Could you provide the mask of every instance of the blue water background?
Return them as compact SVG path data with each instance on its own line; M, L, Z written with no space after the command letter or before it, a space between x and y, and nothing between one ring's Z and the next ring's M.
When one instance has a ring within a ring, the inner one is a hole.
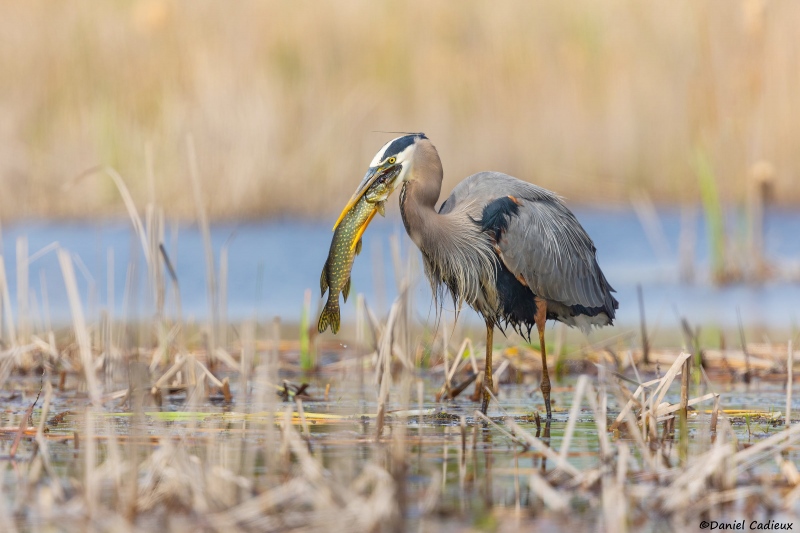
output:
M679 281L678 241L681 229L680 210L662 210L658 214L667 247L659 251L649 240L636 214L630 210L613 211L578 208L575 213L595 242L600 263L619 300L618 324L627 325L638 323L637 283L642 285L649 319L665 326L676 325L681 315L698 324L736 325L738 307L747 324L762 324L780 328L799 323L800 286L795 278L800 262L800 212L771 211L764 224L766 257L782 272L780 279L759 285L734 285L718 288L709 281L709 248L703 216L696 212L693 226L696 280L691 285ZM305 289L312 289L312 312L324 302L319 299L319 274L326 258L332 234L329 221L274 220L257 222L213 224L210 233L218 270L221 248L228 241L227 315L232 320L256 318L265 321L276 315L289 322L299 320ZM153 297L147 289L147 273L139 241L126 218L96 223L21 222L2 228L2 247L12 307L17 307L16 238L27 235L30 256L55 241L74 257L80 291L90 320L108 305L108 250L114 250L114 313L117 318L149 317L154 311ZM419 266L419 253L406 235L396 210L385 219L376 219L365 234L363 251L354 264L352 294L363 292L369 305L379 313L385 313L397 293L390 240L397 238L405 271L409 254L413 254ZM167 224L164 244L177 270L184 318L201 320L207 316L209 307L202 236L196 225ZM52 322L63 323L70 319L67 295L56 253L50 252L30 264L29 283L41 313L43 286L46 290ZM420 272L413 292L415 307L422 321L431 315L430 289ZM343 321L352 320L355 314L354 297L343 306ZM124 302L125 282L131 268L132 294ZM167 313L175 314L174 300L168 295ZM466 321L478 321L477 316L470 311L462 315Z

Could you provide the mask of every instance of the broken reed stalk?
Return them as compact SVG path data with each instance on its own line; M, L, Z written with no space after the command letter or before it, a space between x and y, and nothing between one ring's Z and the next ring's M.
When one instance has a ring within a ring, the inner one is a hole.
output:
M505 419L505 423L513 433L513 435L504 430L479 411L475 411L475 416L480 418L487 422L494 427L500 429L514 440L518 442L521 441L543 455L545 458L554 462L557 469L563 470L567 474L577 481L583 478L583 473L553 450L550 446L543 441L531 435L520 426L510 417Z
M442 330L442 354L445 373L445 383L446 393L450 394L452 390L451 378L448 354L448 347L449 341L447 323L444 314L443 312L440 319ZM454 360L453 365L454 369L458 365L458 361Z
M477 420L479 417L484 423L484 427L491 426L505 436L518 444L524 445L525 447L526 443L524 439L509 431L504 428L495 422L478 410L474 410L474 414ZM510 418L506 419L507 426Z
M165 291L163 270L158 267L158 248L159 244L163 239L163 227L164 223L163 210L158 209L154 203L150 202L145 207L145 230L149 251L148 256L151 260L147 264L148 279L157 317L163 317L163 312Z
M254 398L251 411L266 412L266 416L261 427L266 448L270 449L277 446L276 427L276 419L275 414L278 410L277 404L278 398L270 384L277 382L279 363L280 323L279 318L275 317L272 322L272 330L270 334L272 343L269 349L260 357L254 352L254 361L258 361L255 370ZM266 453L265 460L267 469L271 470L275 468L280 458L277 454ZM255 462L257 454L253 451L248 462Z
M406 530L405 519L407 513L408 499L407 486L408 482L407 435L407 423L399 423L392 431L391 436L392 440L390 449L392 466L389 470L394 481L395 499L399 512L397 519L392 522L393 529L399 533ZM411 403L411 391L412 377L411 372L403 366L400 388L400 401L401 409L409 411ZM444 449L446 454L448 449L445 445ZM444 465L447 461L445 456Z
M356 300L356 335L355 352L358 371L358 376L359 394L363 399L364 387L364 374L365 318L366 311L364 297L363 293L358 293Z
M94 405L100 406L101 402L94 365L89 335L77 286L72 260L68 252L63 249L58 249L58 257L70 305L75 335L79 348L81 361L83 368L89 397Z
M189 166L189 172L198 224L202 235L205 255L206 267L208 301L209 305L208 324L209 364L213 360L216 343L215 333L216 329L218 308L218 299L213 249L211 241L209 220L203 201L203 196L201 188L195 147L193 138L190 134L187 138L187 154Z
M42 304L44 319L45 331L47 331L50 348L50 352L53 354L59 354L56 347L55 336L53 330L51 318L51 313L48 293L47 289L46 278L44 270L40 270L40 281ZM0 264L2 261L0 257Z
M114 306L115 300L114 279L114 253L113 248L109 247L106 256L106 289L107 293L106 327L104 328L105 340L105 352L110 359L113 350L114 342ZM108 375L109 381L112 376Z
M681 381L681 396L679 414L680 420L680 429L679 456L683 465L688 459L688 412L689 390L691 367L692 358L687 358L683 364L683 373Z
M466 421L466 417L463 415L461 415L459 425L461 440L462 464L465 460L466 456L466 430L467 426Z
M110 167L106 167L104 170L111 178L118 190L122 198L136 234L140 241L147 265L150 265L151 261L150 250L146 232L140 216L137 210L133 199L122 177L117 171Z
M689 381L691 369L691 358L687 358L683 365L681 384L681 390L680 411L684 417L688 416L689 387Z
M254 359L255 351L255 325L252 321L248 321L243 325L242 332L240 367L240 393L246 405L250 406L251 402L250 377Z
M639 306L641 338L643 354L643 362L645 365L649 365L649 342L647 334L643 292L641 284L637 284L637 293Z
M717 427L719 415L720 398L718 394L715 398L714 404L712 412L710 427L710 431L712 435L716 435L717 431Z
M29 272L28 241L26 236L18 236L16 243L17 281L17 319L18 335L19 340L22 344L26 344L30 341L29 306L30 300L28 295L29 285Z
M85 456L84 491L86 507L89 520L97 514L97 486L95 473L96 451L97 445L95 437L95 416L91 405L85 411L85 430L86 438L84 439L86 443L84 452Z
M562 441L562 446L560 451L560 455L562 459L566 460L567 456L578 417L583 396L588 383L588 377L585 375L581 375L578 380L575 389L572 406L570 410L568 421Z
M182 317L182 301L180 291L180 287L176 271L163 243L160 243L159 249L165 266L172 283L173 290L176 309L178 333L178 352L188 360L188 382L190 386L195 387L197 380L194 362L196 357L194 352L186 350L185 339L185 335ZM154 385L153 392L158 388ZM179 366L176 370L176 372L180 370ZM166 380L162 383L166 384Z
M605 387L603 386L596 390L589 382L587 385L586 397L594 414L594 420L597 430L601 459L606 462L611 456L611 446L608 435L607 426L606 406L607 402ZM603 375L600 379L604 379Z
M475 381L478 375L473 373L469 376L462 382L453 388L448 396L449 399L454 399L458 397L467 387Z
M302 399L295 395L295 400L303 432L303 435L309 446L310 446L310 433L304 410L303 405Z
M792 339L789 339L787 346L787 376L786 405L785 424L787 428L791 426L791 414L792 406L791 408L793 383L793 348Z
M376 441L380 440L383 430L386 411L386 403L388 399L391 381L391 365L395 332L395 328L403 310L408 284L401 287L400 293L392 305L387 319L386 326L381 336L378 351L378 364L376 368L376 381L379 385L378 400L378 410L376 424Z
M741 312L739 307L737 307L737 316L741 347L744 354L745 360L745 369L744 382L749 385L751 378L751 373L749 352L747 346L744 329L741 316Z
M182 324L182 312L180 292L180 288L176 271L162 242L159 246L159 250L171 281L173 287L176 309L177 320L178 324ZM181 326L180 341L179 346L182 350L184 348L183 337L183 329Z
M17 346L17 338L16 331L11 303L10 294L6 272L4 260L2 255L0 255L0 290L2 290L2 303L3 313L7 337L13 347Z
M683 351L676 359L668 371L662 378L649 381L640 385L634 393L633 398L629 399L618 416L615 422L610 429L616 429L633 407L636 399L639 395L643 394L646 388L653 385L657 385L650 395L650 405L648 409L647 404L649 402L644 402L641 417L643 425L648 413L652 412L659 406L676 376L681 372L681 367L692 354Z
M734 454L735 464L735 470L737 474L741 473L752 465L769 457L781 452L787 448L796 444L800 438L800 425L783 430L761 441Z
M684 333L688 350L691 350L698 368L702 368L704 363L703 360L703 354L700 342L700 327L693 328L689 322L685 317L681 317L681 323ZM695 384L699 386L700 380L700 375L698 372Z
M531 472L529 476L529 486L532 493L538 497L547 509L556 512L564 512L569 508L570 498L566 495L554 488L549 482L536 472Z
M219 345L224 348L228 346L227 341L228 319L228 272L229 250L229 245L231 238L230 236L221 247L219 261L219 313L218 330L219 328L218 339Z
M476 371L465 381L453 388L452 381L456 373L470 362L473 362L473 368L476 369L477 365L474 361L474 356L472 346L471 339L465 338L458 351L453 363L448 370L447 365L445 367L446 379L440 390L436 395L437 402L443 398L448 399L455 399L476 377L479 372ZM467 350L469 350L470 358L465 360L464 356Z
M29 423L35 404L31 404L26 410L20 422L18 430L15 435L15 437L9 452L9 456L12 460L15 456L22 436L29 427Z
M44 385L45 395L43 406L40 415L40 419L35 438L39 449L38 457L48 476L52 479L57 479L58 473L53 466L51 460L48 442L44 435L45 426L51 403L53 388L49 381L45 381ZM63 501L64 497L64 491L61 483L52 483L51 488L54 497L56 501Z

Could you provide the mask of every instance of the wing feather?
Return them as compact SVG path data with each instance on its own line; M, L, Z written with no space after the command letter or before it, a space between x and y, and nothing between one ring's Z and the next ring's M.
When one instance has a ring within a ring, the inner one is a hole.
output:
M522 197L518 214L510 220L504 236L499 245L504 263L509 270L516 275L523 275L532 291L541 297L570 306L578 305L589 308L602 308L613 318L614 303L610 294L613 290L605 279L596 261L594 244L574 216L559 200L555 201Z
M553 192L498 172L484 172L469 177L460 183L441 207L440 212L447 212L463 202L473 202L481 208L496 199L512 195L518 202L519 208L516 215L512 216L498 244L501 259L507 268L518 278L522 276L532 291L538 296L570 306L580 306L591 309L602 309L612 320L617 303L611 294L614 290L608 283L596 260L596 249L591 239L573 214ZM475 213L475 218L480 219L480 213Z

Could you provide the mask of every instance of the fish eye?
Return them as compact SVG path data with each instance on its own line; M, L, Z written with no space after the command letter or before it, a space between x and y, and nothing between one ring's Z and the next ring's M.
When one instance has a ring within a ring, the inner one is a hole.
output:
M392 164L396 163L397 158L393 156L386 160L388 164Z

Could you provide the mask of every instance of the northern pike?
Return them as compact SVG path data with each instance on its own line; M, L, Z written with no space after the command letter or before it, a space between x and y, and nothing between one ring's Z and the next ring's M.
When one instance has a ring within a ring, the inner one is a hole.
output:
M320 279L321 297L328 291L328 300L319 318L318 330L321 334L329 327L335 335L338 331L340 326L340 313L339 294L342 294L346 303L349 294L351 282L350 275L355 256L360 253L362 244L361 237L374 216L378 212L383 216L385 212L384 203L394 189L394 182L399 172L398 168L383 174L367 175L358 190L340 216L334 228L334 234L327 259L322 271Z

